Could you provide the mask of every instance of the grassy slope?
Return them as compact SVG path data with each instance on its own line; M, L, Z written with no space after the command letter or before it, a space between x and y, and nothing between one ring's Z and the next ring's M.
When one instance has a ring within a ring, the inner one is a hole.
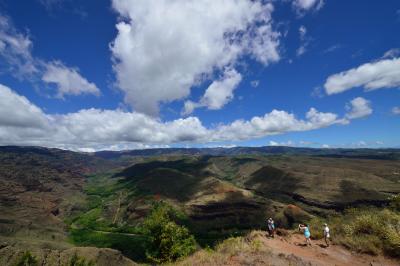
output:
M145 194L138 193L132 185L128 186L116 178L110 178L114 173L104 173L89 176L84 190L87 196L85 201L82 206L82 211L73 217L66 220L69 226L70 239L74 245L87 246L93 246L105 248L111 248L119 250L125 255L135 260L140 261L144 259L144 255L143 238L138 230L134 225L126 223L124 217L126 214L127 203Z

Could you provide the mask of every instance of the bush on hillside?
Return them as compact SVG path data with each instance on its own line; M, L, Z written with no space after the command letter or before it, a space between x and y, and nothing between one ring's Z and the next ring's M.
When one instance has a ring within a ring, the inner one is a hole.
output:
M84 258L80 257L75 253L72 257L69 262L69 266L93 266L96 264L92 261L88 261Z
M172 262L179 258L184 257L192 253L196 250L196 243L194 238L186 227L177 224L175 219L179 218L178 213L172 208L166 204L158 201L154 206L149 216L144 220L143 227L145 233L148 237L148 241L146 247L146 255L149 260L156 263Z
M390 198L390 207L397 211L400 211L400 194L398 194Z
M34 256L28 251L26 251L19 259L15 265L18 266L37 266L38 264L38 262L35 256Z
M333 242L342 244L355 251L375 255L383 252L391 256L400 257L400 213L392 209L364 208L352 208L345 211L342 216L334 216L328 219L324 220L320 218L315 218L310 221L310 230L314 239L319 239L323 238L322 227L323 223L327 222L329 226ZM318 231L313 229L318 227Z

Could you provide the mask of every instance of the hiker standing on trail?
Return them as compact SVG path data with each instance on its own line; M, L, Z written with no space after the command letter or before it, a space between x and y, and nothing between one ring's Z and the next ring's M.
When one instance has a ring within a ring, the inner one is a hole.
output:
M270 236L274 238L275 231L275 227L274 222L272 218L269 218L267 221L267 225L269 236Z
M304 235L306 239L306 245L312 246L311 242L311 238L310 240L311 235L310 233L309 226L306 224L299 224L299 231L303 231Z
M329 247L330 243L330 231L328 226L325 222L323 230L324 238L325 242L327 247Z

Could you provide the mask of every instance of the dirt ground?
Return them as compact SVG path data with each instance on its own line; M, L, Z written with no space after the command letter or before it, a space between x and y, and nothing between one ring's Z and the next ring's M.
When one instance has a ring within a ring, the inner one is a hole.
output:
M372 256L365 254L360 254L354 253L338 245L331 245L327 248L324 241L318 241L316 240L312 241L312 246L306 246L304 236L295 234L287 238L277 236L274 238L261 238L261 240L275 255L288 257L293 255L301 259L302 262L310 265L331 265L340 266L349 265L353 266L370 265L380 265L391 266L400 265L400 261L396 261L382 256Z

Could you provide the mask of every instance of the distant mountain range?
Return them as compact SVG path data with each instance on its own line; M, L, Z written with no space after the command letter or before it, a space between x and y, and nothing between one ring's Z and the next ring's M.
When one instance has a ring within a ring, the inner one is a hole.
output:
M89 153L101 158L108 159L113 159L125 156L147 156L170 155L202 155L221 156L254 155L279 155L277 154L296 155L323 156L331 157L346 158L385 159L400 159L400 148L316 148L300 147L278 146L263 146L261 147L236 147L226 148L222 147L210 148L157 148L130 150L112 151L107 150ZM48 154L52 151L57 151L67 153L72 151L63 150L54 148L49 148L34 146L0 146L0 152L15 151L41 153ZM86 152L76 152L81 154Z
M326 156L331 157L378 159L400 159L400 149L389 148L381 149L373 149L367 148L351 149L333 148L329 149L296 147L278 146L264 146L262 147L252 147L212 148L167 148L145 149L137 150L115 151L101 151L94 153L97 156L108 159L119 158L125 156L144 156L167 155L205 155L220 156L255 155L275 155L279 154L294 155Z

